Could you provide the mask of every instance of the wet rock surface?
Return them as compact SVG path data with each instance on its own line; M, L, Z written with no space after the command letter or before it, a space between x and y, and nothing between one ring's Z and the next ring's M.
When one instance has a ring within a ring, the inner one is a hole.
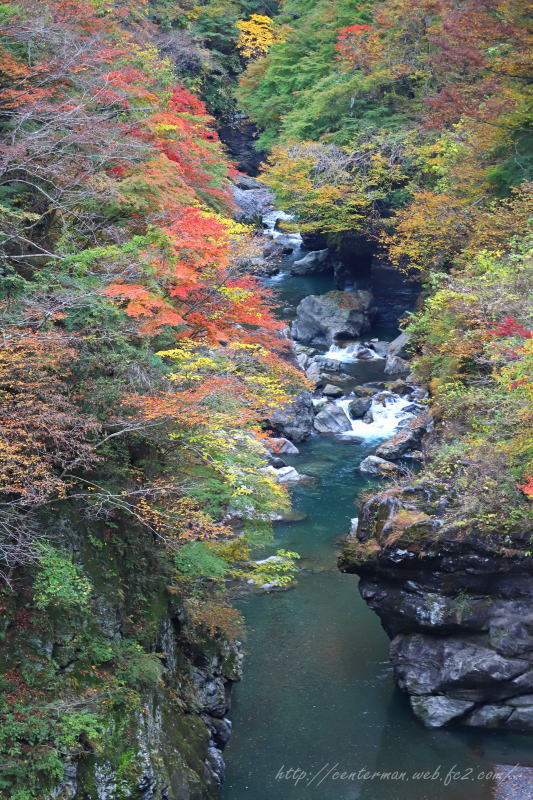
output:
M327 403L318 413L315 418L314 423L315 430L321 433L343 433L351 430L351 423L343 409L333 403Z
M352 419L358 419L363 417L369 410L372 404L371 397L358 397L350 402L348 409L349 415Z
M326 249L309 252L300 259L294 261L290 268L291 273L295 275L313 275L323 273L333 268L329 258L329 251L326 247Z
M372 295L367 290L359 290L351 292L331 291L321 295L310 295L304 298L297 307L296 318L292 325L291 331L293 338L302 343L310 345L329 346L337 339L354 339L369 328L373 311L372 306Z
M297 443L303 441L310 436L313 430L313 424L315 415L311 395L307 392L303 392L292 401L281 408L273 411L270 415L268 422L273 431L278 435Z
M348 538L339 562L341 570L360 574L360 592L370 608L378 614L385 630L391 639L390 656L398 686L409 695L413 711L427 727L437 727L452 724L533 732L533 560L527 547L528 537L523 534L500 541L491 541L473 536L463 539L445 526L442 520L443 499L439 487L427 484L386 490L372 497L363 507L355 533Z
M391 462L373 455L371 455L364 458L359 467L360 471L365 474L383 477L392 476L398 474L398 467Z
M394 460L399 458L409 451L416 449L420 446L422 439L428 428L431 421L427 412L423 412L413 419L408 421L406 425L401 429L392 437L381 444L376 450L376 456L386 459Z

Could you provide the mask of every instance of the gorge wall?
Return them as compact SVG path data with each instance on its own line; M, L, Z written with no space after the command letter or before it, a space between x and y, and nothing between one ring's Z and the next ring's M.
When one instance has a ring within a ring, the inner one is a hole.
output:
M341 570L358 574L360 594L380 619L391 640L390 656L398 686L408 694L414 714L429 728L452 724L533 732L533 560L530 548L530 534L526 532L490 537L464 536L460 526L445 526L442 516L450 499L439 485L423 480L410 485L386 489L371 497L363 505L356 529L348 539L339 560Z

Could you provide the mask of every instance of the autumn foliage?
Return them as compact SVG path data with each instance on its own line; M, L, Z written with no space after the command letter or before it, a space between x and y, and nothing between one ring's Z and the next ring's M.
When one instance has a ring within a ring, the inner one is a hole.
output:
M388 0L355 8L344 0L317 3L304 14L296 1L285 0L283 19L284 42L275 43L264 59L250 65L240 81L239 98L252 117L265 129L259 142L270 150L263 175L284 208L298 216L302 229L325 237L331 247L340 246L341 257L355 237L400 271L422 282L424 303L403 322L414 336L415 368L429 387L442 441L424 470L456 496L454 524L484 532L523 526L532 465L531 418L531 349L528 295L532 174L528 74L531 67L531 41L524 4L502 0Z
M253 474L260 459L260 422L268 406L288 399L287 390L300 379L282 356L286 348L266 290L239 265L250 246L250 231L233 220L228 177L232 171L203 102L182 85L153 43L145 2L101 3L88 0L50 0L35 6L25 1L3 8L0 99L2 122L0 205L2 209L2 290L1 409L5 451L0 464L0 478L7 550L19 547L20 559L10 559L9 570L30 556L39 509L71 497L90 519L109 521L125 515L171 547L186 539L229 535L221 516L246 493L249 516L267 522L269 504L284 503L283 494L266 475ZM157 470L124 465L124 447L160 456ZM23 549L14 533L22 521L28 536ZM112 466L117 446L121 465Z

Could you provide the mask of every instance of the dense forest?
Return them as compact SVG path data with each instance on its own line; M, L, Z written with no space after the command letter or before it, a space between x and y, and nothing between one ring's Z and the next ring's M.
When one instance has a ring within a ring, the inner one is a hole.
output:
M518 0L284 0L279 5L255 0L45 0L0 2L0 208L1 214L0 339L0 569L3 622L0 649L0 795L8 800L149 797L177 800L216 796L220 772L211 742L226 743L220 714L198 698L214 675L218 692L238 677L243 623L231 600L232 586L288 585L297 570L297 553L281 548L273 560L253 560L290 504L288 487L267 467L273 416L296 396L316 388L295 359L279 303L264 274L261 225L236 213L232 188L244 179L228 132L246 123L264 182L283 211L292 216L309 250L327 249L341 258L358 246L420 288L418 302L401 320L411 381L427 388L433 424L415 482L439 488L439 517L448 537L482 539L496 552L527 560L532 550L528 525L533 488L531 425L530 241L527 234L531 192L530 49L525 5ZM394 536L420 525L422 511L409 509L398 522ZM350 546L351 558L363 563L378 546L367 541ZM415 478L395 477L394 492Z
M250 66L240 82L239 95L246 111L264 130L260 142L273 150L265 175L284 207L303 219L304 229L337 239L355 231L376 241L388 259L400 269L420 274L426 288L426 304L406 325L421 350L415 362L418 374L431 385L434 411L442 421L443 439L428 468L440 479L458 486L460 524L474 523L489 531L528 514L519 491L530 491L531 451L526 432L529 426L531 351L527 327L529 263L527 233L530 194L531 142L529 129L528 41L521 4L413 2L380 2L375 9L351 3L285 4L279 18L284 42L273 44L270 55ZM297 14L300 24L291 29L290 19Z

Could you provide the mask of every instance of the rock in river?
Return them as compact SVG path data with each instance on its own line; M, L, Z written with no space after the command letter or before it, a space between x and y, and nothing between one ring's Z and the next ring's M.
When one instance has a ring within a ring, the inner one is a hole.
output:
M381 458L394 460L399 458L405 453L410 450L417 449L420 445L422 438L430 423L430 418L426 411L409 421L405 427L401 429L392 437L388 440L382 443L376 450L376 455Z
M291 273L295 275L311 275L321 273L327 270L329 266L328 261L329 250L327 249L308 252L304 257L293 262L290 268Z
M282 437L278 438L272 437L264 442L266 446L273 454L299 454L299 450L292 442L285 438Z
M359 468L362 473L379 476L387 476L396 475L398 472L398 467L391 462L373 455L369 455L360 464Z
M343 409L333 403L327 403L319 412L315 418L314 425L316 430L321 433L341 433L351 431L352 427L349 419Z
M340 398L343 394L343 390L338 386L329 383L324 386L322 391L325 396L333 398Z
M410 366L407 361L397 356L393 355L389 353L387 356L384 371L386 375L403 376L407 376L410 371Z
M497 539L468 535L448 522L443 514L451 500L442 494L440 486L429 481L379 491L362 506L356 532L349 535L340 560L341 570L360 574L359 588L364 600L380 616L384 629L391 638L390 656L398 686L409 695L413 711L427 727L436 727L457 723L473 727L498 728L527 733L533 733L533 559L530 554L529 537L520 532Z
M313 429L314 409L311 396L309 392L302 392L295 399L284 406L273 411L270 415L268 422L275 433L292 441L296 442L300 442L309 437Z
M278 482L283 484L303 482L314 482L315 480L313 477L300 473L292 466L285 466L279 469L267 468L267 471L275 473L275 477Z
M372 314L372 294L365 290L346 292L334 290L319 296L313 295L306 296L298 305L296 319L292 325L292 337L301 342L312 345L331 346L336 339L354 339L369 328Z
M372 400L371 397L358 397L351 401L348 408L349 416L353 419L359 419L363 417L369 410L372 404Z
M391 342L388 348L388 355L398 357L404 359L408 359L409 355L406 348L411 338L411 334L405 332L402 333Z
M416 716L428 727L440 727L463 715L474 706L474 702L453 699L442 695L436 695L437 696L421 697L415 696L411 698L411 705Z

